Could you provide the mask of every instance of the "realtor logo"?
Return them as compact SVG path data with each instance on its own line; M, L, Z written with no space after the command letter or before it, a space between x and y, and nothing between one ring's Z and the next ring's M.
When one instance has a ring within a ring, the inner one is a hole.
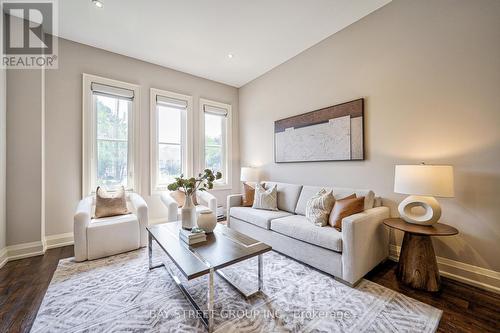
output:
M33 0L29 1L3 0L1 4L3 16L2 51L2 66L9 68L29 69L34 68L57 68L57 51L56 24L57 19L56 0Z

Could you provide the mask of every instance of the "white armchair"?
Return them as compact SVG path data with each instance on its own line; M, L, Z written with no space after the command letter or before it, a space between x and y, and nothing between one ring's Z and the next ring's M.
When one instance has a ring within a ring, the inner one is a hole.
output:
M196 211L199 212L208 209L212 210L216 215L217 211L217 200L214 195L206 191L196 191L196 198L198 203L199 203L196 207ZM181 207L179 207L177 201L169 194L172 193L167 191L161 194L161 200L167 208L168 212L168 222L176 221L181 219Z
M92 260L128 251L134 250L147 245L147 234L146 227L148 224L148 208L146 203L142 197L135 193L131 193L127 195L127 204L132 214L101 218L93 218L95 209L95 196L86 197L79 202L74 218L74 248L76 261Z

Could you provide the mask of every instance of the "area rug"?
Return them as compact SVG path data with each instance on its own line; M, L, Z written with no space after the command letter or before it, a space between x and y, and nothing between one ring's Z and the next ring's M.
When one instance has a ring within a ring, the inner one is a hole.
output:
M436 332L442 311L364 279L356 288L349 287L322 273L275 252L264 254L264 282L263 293L253 296L247 300L220 278L216 277L214 320L216 332ZM143 249L90 262L76 263L72 258L61 260L45 295L32 328L32 332L206 332L205 328L175 283L163 267L148 271L147 251ZM257 274L257 262L255 258L224 269L224 273L250 290L256 288ZM206 276L187 282L188 289L198 304L206 304L207 284ZM155 248L155 256L162 254Z

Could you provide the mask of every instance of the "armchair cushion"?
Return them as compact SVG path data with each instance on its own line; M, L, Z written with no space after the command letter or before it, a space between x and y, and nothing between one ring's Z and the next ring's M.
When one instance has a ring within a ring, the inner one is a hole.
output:
M87 229L87 236L88 258L90 260L99 258L136 249L140 247L140 233L138 219L135 214L123 215L96 219L92 219Z

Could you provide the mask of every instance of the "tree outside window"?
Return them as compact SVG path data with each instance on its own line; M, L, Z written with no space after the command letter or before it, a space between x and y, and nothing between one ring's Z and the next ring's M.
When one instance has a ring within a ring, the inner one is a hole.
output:
M123 185L127 188L128 158L128 139L129 111L131 107L131 101L107 96L95 95L97 123L96 129L97 139L97 174L96 185L111 188Z

